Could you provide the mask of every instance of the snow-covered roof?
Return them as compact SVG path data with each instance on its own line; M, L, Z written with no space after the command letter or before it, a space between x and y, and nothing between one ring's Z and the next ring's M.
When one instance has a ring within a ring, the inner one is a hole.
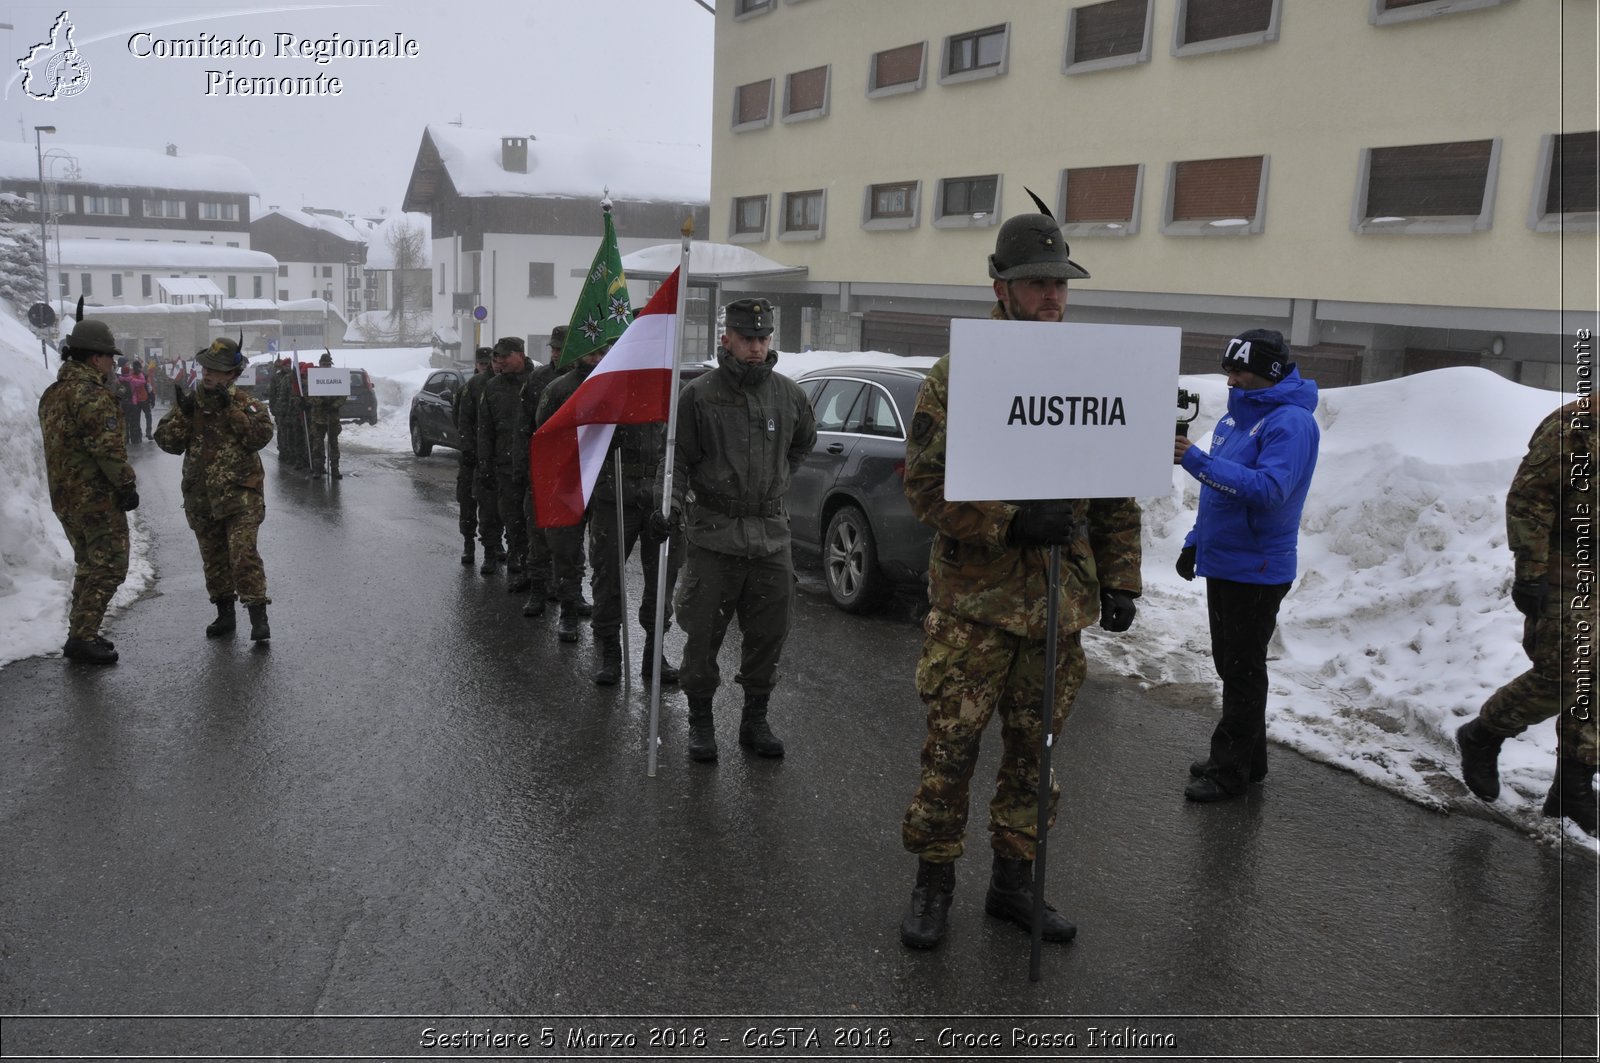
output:
M802 277L807 271L807 266L791 267L767 258L745 247L705 241L691 241L689 274L691 279L703 281L782 276ZM663 279L681 264L681 241L650 246L621 257L624 274L645 279Z
M598 198L604 189L617 199L697 204L709 202L711 152L708 146L590 139L563 135L527 135L527 173L508 172L502 165L502 133L451 125L427 125L406 196L407 207L427 198L440 165L458 194L464 197L515 197ZM521 131L505 131L506 136L524 136Z
M259 310L276 312L279 306L274 300L249 298L250 299L235 298L227 300L225 309L231 311L244 311Z
M207 278L158 278L158 285L163 292L169 295L186 296L221 297L223 293L220 288Z
M168 155L164 151L61 142L47 135L41 143L47 155L54 152L72 156L78 170L74 181L95 185L255 195L259 186L250 171L238 159L207 155ZM0 141L0 178L38 181L38 149L30 142ZM54 175L61 180L65 175L58 165Z
M309 311L319 313L340 313L330 303L319 298L310 298L306 299L277 301L275 305L280 312L289 311L294 312Z
M422 236L419 258L414 268L431 269L432 261L431 217L427 214L416 212L400 212L378 220L360 219L356 224L357 229L362 231L368 247L365 270L391 270L395 268L389 242L390 233L402 226L408 226L421 232Z
M160 269L277 270L278 263L274 257L263 252L212 245L74 238L59 240L59 254L55 245L50 248L51 264L65 267L118 267L132 269Z
M315 214L300 210L288 210L281 208L273 208L253 220L276 215L307 228L319 230L333 236L338 239L354 243L365 243L365 236L356 227L343 219L323 214Z

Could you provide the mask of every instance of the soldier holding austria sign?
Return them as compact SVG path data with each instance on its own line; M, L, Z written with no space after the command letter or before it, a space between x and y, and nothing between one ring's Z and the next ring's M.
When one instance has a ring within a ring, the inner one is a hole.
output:
M1049 213L1014 216L1002 225L988 266L997 302L988 321L952 321L950 354L934 366L921 390L907 446L905 486L913 511L936 531L930 561L930 604L915 682L928 711L920 784L902 823L903 844L919 858L916 882L900 934L907 947L932 948L943 938L967 821L969 788L983 730L996 711L1001 716L1004 751L989 820L994 862L984 909L992 916L1032 928L1043 940L1070 942L1077 927L1043 902L1043 839L1060 793L1049 771L1045 732L1055 739L1086 674L1079 632L1095 621L1114 633L1130 628L1141 587L1140 510L1133 496L1171 491L1172 400L1177 384L1179 329L1063 323L1069 279L1087 278Z

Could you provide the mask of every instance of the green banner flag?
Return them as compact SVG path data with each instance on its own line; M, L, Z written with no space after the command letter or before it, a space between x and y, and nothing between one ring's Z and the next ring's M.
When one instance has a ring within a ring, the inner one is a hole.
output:
M608 200L603 207L604 234L570 321L568 332L558 365L564 367L581 357L602 349L618 339L633 317L612 215Z

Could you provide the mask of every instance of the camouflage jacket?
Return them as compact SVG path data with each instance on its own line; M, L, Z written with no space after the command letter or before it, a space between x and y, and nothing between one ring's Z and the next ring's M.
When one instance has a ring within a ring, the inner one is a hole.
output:
M929 565L930 605L964 619L1032 639L1045 638L1049 548L1008 546L1007 532L1018 507L1002 501L950 502L944 498L949 372L949 355L936 362L920 389L907 446L905 491L915 516L935 530ZM1135 499L1086 499L1079 535L1061 550L1059 621L1061 634L1079 631L1099 619L1101 587L1141 593L1141 511Z
M338 419L338 412L349 399L345 396L310 396L303 400L312 425L322 426Z
M1595 418L1592 400L1579 399L1549 414L1538 426L1509 489L1506 506L1508 545L1514 554L1516 581L1546 579L1557 597L1570 603L1572 608L1594 609L1594 569L1592 549L1597 498L1595 475Z
M496 472L523 478L527 476L527 456L528 430L523 426L520 391L534 371L532 361L526 362L522 372L496 374L485 385L478 405L476 453L480 463L491 464Z
M294 370L289 368L277 368L273 370L269 385L269 402L271 406L288 413L290 407L297 399L294 380Z
M591 500L614 504L617 498L614 468L615 456L620 452L622 459L624 503L658 509L660 504L659 481L665 448L666 426L664 422L617 425L596 482ZM580 363L559 377L546 389L540 403L536 425L541 425L567 401L589 375L591 368Z
M264 472L258 453L273 436L273 421L267 408L249 394L229 386L222 409L207 408L203 390L195 392L193 412L186 414L176 406L164 416L155 431L155 442L167 453L184 455L182 489L185 509L215 519L231 517L263 505Z
M790 540L788 517L782 502L793 476L817 441L817 430L809 401L797 384L776 372L777 354L774 350L762 365L746 366L724 349L719 351L719 369L702 375L684 387L679 397L672 491L673 508L684 514L688 543L732 556L765 557L787 548Z
M116 488L136 482L136 475L127 460L125 428L121 408L107 378L83 361L63 360L56 381L47 388L39 401L38 412L44 444L46 471L53 511L76 515L120 511L113 498Z
M461 391L453 398L453 414L461 447L460 452L468 465L476 462L479 409L484 389L495 374L491 370L486 370L469 377Z

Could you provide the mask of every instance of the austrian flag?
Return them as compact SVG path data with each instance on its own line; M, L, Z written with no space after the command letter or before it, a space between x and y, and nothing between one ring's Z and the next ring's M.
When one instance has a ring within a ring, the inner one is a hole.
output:
M529 443L529 466L538 527L566 527L580 522L608 452L615 425L667 422L670 406L672 369L677 336L676 308L679 274L675 269L574 393L535 433Z

